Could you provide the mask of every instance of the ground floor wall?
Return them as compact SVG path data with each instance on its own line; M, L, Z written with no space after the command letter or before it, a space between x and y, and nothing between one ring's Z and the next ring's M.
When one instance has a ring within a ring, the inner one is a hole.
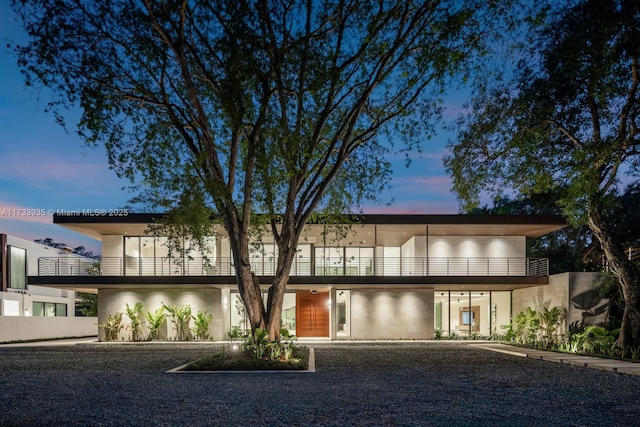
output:
M95 336L97 333L97 318L93 317L40 317L18 316L0 316L0 343L8 342L55 339L76 337Z
M164 305L181 307L185 305L189 305L194 316L200 312L212 315L212 321L208 331L212 340L224 340L226 332L224 325L222 310L221 289L210 288L212 289L191 289L187 290L171 289L132 289L124 290L110 289L100 290L98 294L98 303L99 323L104 323L109 315L113 315L117 312L123 313L123 322L126 326L120 334L120 339L126 341L131 340L130 320L126 313L127 303L131 309L139 301L142 305L144 313L153 312ZM169 314L158 331L160 339L176 340L176 330ZM149 336L149 330L145 322L142 327L143 331L143 338ZM104 340L105 336L103 328L99 328L99 340ZM188 325L194 327L193 320Z
M539 311L556 306L561 307L567 315L563 329L576 322L596 324L604 320L608 301L598 297L593 288L595 275L591 273L566 273L549 277L549 284L511 291L489 286L483 291L392 288L351 288L347 285L320 289L288 289L283 300L282 326L299 337L360 340L421 339L432 339L436 336L484 337L503 333L514 316L528 308ZM214 318L208 330L212 340L225 340L228 331L235 327L243 331L249 327L244 306L237 291L231 287L223 289L121 289L99 290L99 323L105 322L108 316L118 312L123 313L123 322L129 326L126 308L140 302L145 313L153 312L164 304L177 306L190 305L193 316L199 312L211 314ZM175 327L169 316L159 331L159 339L176 339ZM121 332L119 340L132 340L130 327ZM148 336L148 328L143 326L143 336ZM100 339L104 339L104 331L100 329Z
M434 335L434 291L429 289L376 290L370 289L356 289L351 291L351 310L350 339L432 339Z

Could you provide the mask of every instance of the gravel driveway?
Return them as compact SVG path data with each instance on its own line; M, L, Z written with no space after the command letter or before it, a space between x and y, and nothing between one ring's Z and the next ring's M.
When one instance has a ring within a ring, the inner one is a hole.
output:
M72 346L32 347L0 347L0 426L64 425L69 426L252 426L271 425L294 426L351 425L394 426L412 425L606 426L631 426L640 423L640 377L535 360L475 349L459 342L418 342L414 343L334 344L315 345L316 373L170 374L163 373L214 349L215 344L84 344Z

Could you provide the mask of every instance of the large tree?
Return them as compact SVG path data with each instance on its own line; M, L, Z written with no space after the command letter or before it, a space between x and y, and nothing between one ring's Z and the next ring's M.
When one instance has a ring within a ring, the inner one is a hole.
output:
M562 9L552 11L539 31L532 31L531 50L517 57L524 59L507 76L479 87L467 117L462 120L457 142L452 143L451 152L445 163L454 179L454 190L467 205L476 204L483 191L499 193L505 190L528 194L545 192L563 187L568 191L560 200L564 215L575 225L587 224L602 247L608 266L621 285L625 305L619 342L621 346L640 346L640 271L625 255L625 248L613 224L607 219L622 184L637 181L640 163L638 130L640 109L638 57L640 53L640 3L633 0L583 0L562 3Z
M283 296L301 232L314 211L333 212L346 211L368 198L374 198L387 183L390 173L389 152L414 148L429 135L439 115L439 99L450 74L470 69L470 56L485 38L483 23L493 23L498 5L485 1L425 0L366 1L354 0L253 0L183 1L121 0L89 2L78 0L14 0L13 4L31 38L16 50L29 84L42 84L52 89L55 97L51 107L62 121L65 107L81 107L78 132L90 144L105 144L112 169L136 183L143 199L172 212L172 218L197 240L211 231L211 217L216 216L228 232L239 292L245 304L252 329L266 328L271 340L279 338ZM251 230L257 228L255 212L273 235L278 248L277 269L264 306L260 285L250 266Z

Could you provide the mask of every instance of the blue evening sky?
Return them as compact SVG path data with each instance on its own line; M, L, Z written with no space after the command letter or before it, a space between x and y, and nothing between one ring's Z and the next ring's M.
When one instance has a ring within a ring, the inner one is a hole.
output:
M31 240L48 237L73 247L82 245L99 254L99 242L54 224L50 213L60 210L79 210L112 209L123 207L132 195L122 188L130 184L125 180L121 180L109 169L104 148L87 148L75 133L73 115L78 116L78 111L68 116L69 134L56 124L53 115L43 111L47 100L47 90L36 91L25 87L15 56L7 46L7 41L22 42L26 37L7 2L1 1L0 9L0 232ZM422 213L427 214L458 213L457 201L451 191L451 180L443 168L442 159L449 134L443 131L430 141L425 142L423 155L414 154L410 168L406 168L402 156L394 160L394 170L391 189L382 194L383 204L364 208L366 213ZM446 106L445 119L451 120L457 116L464 100L452 95Z

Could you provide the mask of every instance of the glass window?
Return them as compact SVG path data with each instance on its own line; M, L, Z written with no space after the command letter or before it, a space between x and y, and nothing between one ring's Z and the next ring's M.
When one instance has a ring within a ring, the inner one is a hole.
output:
M32 315L35 316L44 316L45 314L44 307L44 303L42 302L33 302L32 305Z
M315 247L315 265L316 275L323 276L339 276L343 275L344 267L344 248L338 247Z
M55 316L63 317L67 317L67 304L62 303L42 302L35 302L35 300L32 304L32 315L34 316L57 317Z
M350 337L350 290L336 290L336 317L336 337Z
M27 251L24 249L12 246L7 246L9 260L8 265L8 276L9 274L8 283L9 287L15 289L26 289L26 283L27 267L26 263L27 255Z
M295 335L296 331L296 293L285 293L283 301L283 308L281 318L281 327L287 329L291 335Z
M140 275L140 267L139 263L140 257L140 241L139 237L130 237L126 236L125 239L125 275Z
M45 302L45 306L44 313L45 311L45 316L50 317L55 317L56 313L56 303L53 303Z
M501 328L511 323L511 291L496 291L491 293L491 334L505 334L505 329Z
M298 252L294 261L292 268L291 275L303 275L307 276L311 275L311 244L298 244Z
M401 247L389 247L385 246L383 249L383 258L382 262L383 268L383 272L382 274L387 276L392 275L401 275Z
M57 303L56 306L55 311L55 315L58 316L66 317L67 315L67 306L68 305L64 304Z

